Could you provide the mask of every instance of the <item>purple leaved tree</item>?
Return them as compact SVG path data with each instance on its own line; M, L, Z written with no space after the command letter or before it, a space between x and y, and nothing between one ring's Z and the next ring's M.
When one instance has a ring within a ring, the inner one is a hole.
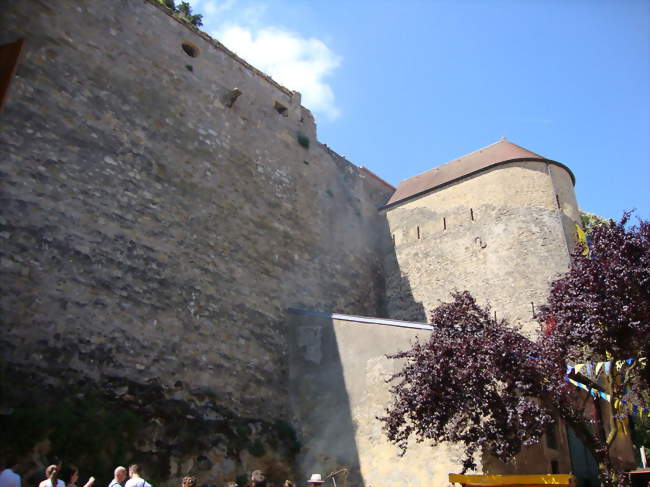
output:
M610 460L609 450L618 430L616 421L622 419L622 398L640 400L633 393L648 387L648 363L622 367L621 359L648 357L650 329L650 235L648 222L643 221L636 227L625 229L629 214L618 223L609 222L592 230L592 251L584 256L580 247L573 253L571 269L564 277L553 283L548 303L540 315L543 330L535 340L527 338L505 320L495 320L489 308L479 306L469 292L452 293L453 300L431 311L431 322L434 328L429 341L417 341L411 349L390 357L404 360L404 367L391 378L392 402L382 419L387 437L405 452L410 438L436 445L443 442L461 443L465 448L464 469L475 468L475 453L489 453L505 461L512 460L522 447L538 442L548 424L560 417L569 424L598 461L603 486L624 485L625 479ZM566 366L571 362L609 360L613 364L607 375L611 396L612 420L607 437L602 437L593 422L587 400L580 400L578 390L566 381Z

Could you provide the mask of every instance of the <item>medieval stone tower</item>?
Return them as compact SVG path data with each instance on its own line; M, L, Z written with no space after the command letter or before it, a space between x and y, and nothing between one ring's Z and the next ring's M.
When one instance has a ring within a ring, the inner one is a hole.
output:
M482 301L491 303L497 313L515 323L528 324L533 320L536 307L545 302L550 281L568 268L570 250L575 246L575 225L580 223L579 212L573 188L574 176L566 166L533 153L505 140L496 143L402 182L384 207L395 246L396 264L388 275L389 315L406 319L417 318L421 309L430 310L442 300L448 299L450 289L469 290ZM413 308L412 302L423 305Z
M401 183L396 189L318 142L312 114L300 104L300 94L284 88L209 37L178 20L155 0L27 0L0 2L0 45L25 39L15 75L11 77L11 88L0 116L0 227L2 424L24 424L45 411L82 411L89 404L101 404L81 429L102 417L120 417L126 412L138 420L119 439L98 437L95 447L67 460L106 468L135 459L144 463L157 482L171 485L190 472L209 484L235 479L254 468L265 468L275 481L312 472L347 471L349 485L399 486L442 485L447 472L457 470L453 445L435 451L419 445L402 458L385 442L377 419L388 399L384 379L396 366L384 358L427 332L426 313L453 290L469 289L498 314L525 325L532 334L534 307L544 302L549 282L566 269L578 215L571 172L562 165L504 140ZM534 455L538 471L548 471L551 460L567 471L564 435L557 449L542 448ZM38 448L66 448L53 437ZM38 442L53 430L33 431ZM529 468L524 457L516 468Z

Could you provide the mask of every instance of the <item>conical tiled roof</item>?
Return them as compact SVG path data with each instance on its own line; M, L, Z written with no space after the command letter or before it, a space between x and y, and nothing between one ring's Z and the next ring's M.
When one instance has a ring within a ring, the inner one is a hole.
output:
M537 161L550 162L564 167L569 173L575 184L575 179L570 170L565 166L503 139L497 142L442 165L400 182L396 190L384 207L387 208L414 197L421 195L439 187L493 166L509 162Z

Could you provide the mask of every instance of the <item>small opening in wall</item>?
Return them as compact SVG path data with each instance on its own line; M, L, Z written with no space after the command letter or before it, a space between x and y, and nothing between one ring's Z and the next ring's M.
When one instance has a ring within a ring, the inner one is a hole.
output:
M554 460L552 461L551 462L551 473L554 474L559 474L559 465L558 461Z
M532 317L535 318L536 318L536 315L534 302L531 302Z
M394 246L395 244L395 235L393 232L392 236L392 240Z
M560 208L561 208L559 197L557 194L555 195L556 199L557 207Z
M310 165L309 161L305 160L303 160L303 163L306 165Z
M497 321L497 314L495 310L494 313L494 321Z
M182 48L185 53L189 56L194 58L198 56L199 55L199 51L198 47L193 44L189 42L183 42L182 44Z
M417 238L420 239L420 230L419 226L415 227L417 228Z
M274 105L275 110L280 114L285 117L289 116L288 115L288 111L287 107L276 101Z
M443 230L446 230L447 228L446 219L447 218L443 217Z
M470 208L470 215L471 221L474 221L474 215L473 210L474 209Z

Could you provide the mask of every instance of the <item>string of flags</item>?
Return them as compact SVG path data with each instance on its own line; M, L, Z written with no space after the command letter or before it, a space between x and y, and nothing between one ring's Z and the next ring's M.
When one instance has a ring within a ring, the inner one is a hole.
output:
M604 362L586 363L571 365L567 365L566 375L567 374L566 380L573 385L586 391L594 398L599 397L611 403L611 396L603 391L588 386L582 383L568 377L572 372L581 373L588 377L598 378L601 372L605 370L605 374L609 374L612 366L612 361L606 361ZM621 406L630 413L637 414L642 417L646 416L650 419L650 409L636 405L626 400L615 399L614 408ZM643 358L637 359L631 358L629 359L616 361L614 366L619 370L626 365L631 365L637 360L640 365L645 365L647 359Z
M612 361L605 361L603 362L582 363L573 365L567 365L567 369L566 374L569 375L573 372L580 373L588 377L597 378L603 370L607 374L611 373ZM643 357L638 360L634 358L629 358L625 360L620 360L615 362L616 368L620 370L626 365L631 365L636 361L638 361L639 365L644 366L648 358Z

